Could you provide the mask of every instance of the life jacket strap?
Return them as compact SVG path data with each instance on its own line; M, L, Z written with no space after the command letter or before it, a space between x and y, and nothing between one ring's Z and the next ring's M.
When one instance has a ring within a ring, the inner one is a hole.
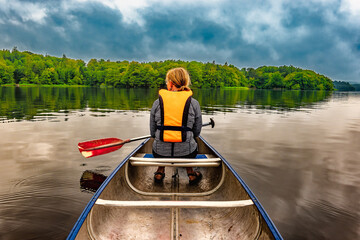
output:
M166 130L179 131L193 131L193 129L186 126L164 126L158 125L157 128L158 130L162 131Z

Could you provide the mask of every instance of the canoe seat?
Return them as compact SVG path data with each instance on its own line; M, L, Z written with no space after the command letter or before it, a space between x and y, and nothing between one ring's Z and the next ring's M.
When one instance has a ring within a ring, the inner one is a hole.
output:
M130 157L130 162L132 166L162 166L183 167L218 167L221 163L221 159L219 158L196 158L198 159L190 158L159 158L137 157Z
M128 201L108 200L98 199L96 202L97 205L110 206L119 207L123 207L130 208L128 207L141 208L171 208L175 207L184 208L224 208L243 207L248 206L253 204L253 201L249 199L247 200L223 201Z

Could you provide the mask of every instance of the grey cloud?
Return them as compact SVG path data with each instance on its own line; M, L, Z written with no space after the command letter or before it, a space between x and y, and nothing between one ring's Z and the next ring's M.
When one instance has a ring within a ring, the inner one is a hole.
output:
M99 3L80 3L65 10L61 1L42 1L23 1L39 4L47 10L42 23L29 20L25 21L15 9L6 12L0 9L0 48L11 48L16 45L19 49L59 56L65 53L68 57L81 58L87 61L91 58L100 58L118 60L152 61L170 59L192 60L205 62L214 60L220 63L228 62L239 67L257 67L263 65L292 65L311 69L337 80L360 81L360 73L358 69L360 62L360 24L350 24L347 15L337 10L339 6L335 3L327 6L314 2L311 8L290 2L281 6L280 17L269 2L256 1L251 4L245 1L237 2L228 1L218 5L218 9L212 9L212 5L200 7L184 6L174 8L160 4L156 6L138 10L144 24L124 22L120 11L109 8ZM271 14L266 20L252 22L249 14L259 14L259 20L262 14ZM220 15L217 17L211 16L211 10Z

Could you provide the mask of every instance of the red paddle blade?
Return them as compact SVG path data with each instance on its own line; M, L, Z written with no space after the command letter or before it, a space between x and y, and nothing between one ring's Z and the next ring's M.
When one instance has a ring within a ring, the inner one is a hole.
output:
M92 141L83 142L79 143L78 146L79 150L84 157L88 158L109 153L117 150L121 148L123 145L118 145L112 146L111 145L124 142L123 141L123 140L116 138L105 138L107 139L90 140ZM100 148L98 149L92 149L94 148ZM108 146L106 145L110 145L110 146Z

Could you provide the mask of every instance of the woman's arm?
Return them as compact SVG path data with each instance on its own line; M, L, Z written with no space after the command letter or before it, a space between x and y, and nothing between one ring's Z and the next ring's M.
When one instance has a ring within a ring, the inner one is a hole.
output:
M150 133L151 137L155 138L155 133L157 128L156 124L155 117L156 110L159 105L159 101L158 99L154 101L150 114Z
M198 101L194 99L192 99L192 104L194 109L195 115L195 120L193 128L194 137L198 137L200 134L202 126L202 118L200 105Z

